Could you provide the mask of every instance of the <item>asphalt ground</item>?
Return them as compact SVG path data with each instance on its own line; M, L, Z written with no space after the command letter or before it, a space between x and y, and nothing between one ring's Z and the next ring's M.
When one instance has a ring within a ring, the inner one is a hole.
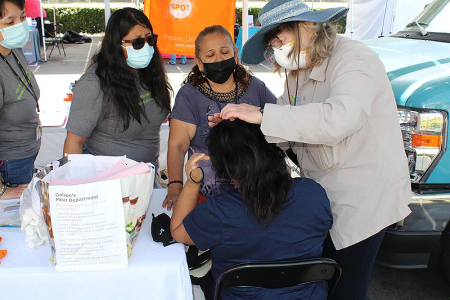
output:
M60 54L56 48L47 62L39 63L37 67L30 67L33 71L40 86L41 92L40 105L42 111L52 114L57 118L66 112L67 103L62 100L69 90L70 84L79 78L89 65L89 59L94 54L101 42L101 36L93 36L93 42L85 44L64 44L66 55ZM450 285L444 278L443 274L436 271L424 270L397 270L375 265L366 300L413 300L417 299L430 300L439 300L450 299ZM282 95L284 79L277 74L273 74L270 68L270 62L248 68L267 85L276 96ZM188 72L194 64L193 59L188 59L186 65L172 65L166 64L166 70L171 84L176 94ZM166 166L166 161L168 126L165 122L161 128L161 142L160 165L162 169Z

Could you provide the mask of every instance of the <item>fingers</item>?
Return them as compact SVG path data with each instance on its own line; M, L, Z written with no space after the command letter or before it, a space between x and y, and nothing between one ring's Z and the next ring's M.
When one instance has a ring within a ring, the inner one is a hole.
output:
M162 207L166 207L169 212L172 209L173 205L173 200L165 199L167 200L164 200Z
M203 153L194 153L190 158L186 165L191 165L191 164L197 167L197 164L199 160L205 161L210 159L209 156Z
M214 127L214 126L222 121L222 118L220 117L220 113L216 113L218 114L214 114L214 116L208 116L208 122L209 120L208 124L210 127Z
M171 210L175 205L179 197L174 195L168 194L164 200L162 206L163 207L167 207L167 210Z
M23 184L16 187L10 187L6 189L2 199L13 199L20 198L22 194L24 189L27 188L28 185L27 184Z
M247 122L256 124L261 123L262 116L259 110L261 108L247 104L243 103L241 104L229 104L224 107L221 112L220 117L223 119L228 119L233 121L236 117L240 119Z

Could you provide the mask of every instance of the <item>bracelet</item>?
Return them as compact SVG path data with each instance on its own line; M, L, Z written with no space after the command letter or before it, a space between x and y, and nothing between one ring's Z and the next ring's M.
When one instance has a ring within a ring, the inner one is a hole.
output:
M192 177L192 171L190 171L189 176L191 180L192 181L197 184L200 184L204 177L204 172L202 168L200 167L197 168L200 169L202 173L202 178L199 182L195 181Z
M3 195L7 188L7 185L3 183L2 184L2 188L0 192L0 197Z
M183 182L180 180L172 180L174 181L170 181L167 185L168 186L172 184L173 183L181 183L179 184L183 185Z

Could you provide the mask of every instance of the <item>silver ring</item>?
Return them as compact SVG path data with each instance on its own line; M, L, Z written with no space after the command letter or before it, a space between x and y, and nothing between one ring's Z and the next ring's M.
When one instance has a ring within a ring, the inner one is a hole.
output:
M168 202L173 202L173 200L168 200Z

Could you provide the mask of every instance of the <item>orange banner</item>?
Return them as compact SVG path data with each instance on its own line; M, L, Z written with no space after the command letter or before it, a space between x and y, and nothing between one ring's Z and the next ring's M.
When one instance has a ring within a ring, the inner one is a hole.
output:
M148 16L153 27L154 33L158 34L158 48L161 53L195 55L194 42L199 32L208 26L215 25L223 25L230 33L234 37L235 5L235 0L145 0L144 5L144 13Z

